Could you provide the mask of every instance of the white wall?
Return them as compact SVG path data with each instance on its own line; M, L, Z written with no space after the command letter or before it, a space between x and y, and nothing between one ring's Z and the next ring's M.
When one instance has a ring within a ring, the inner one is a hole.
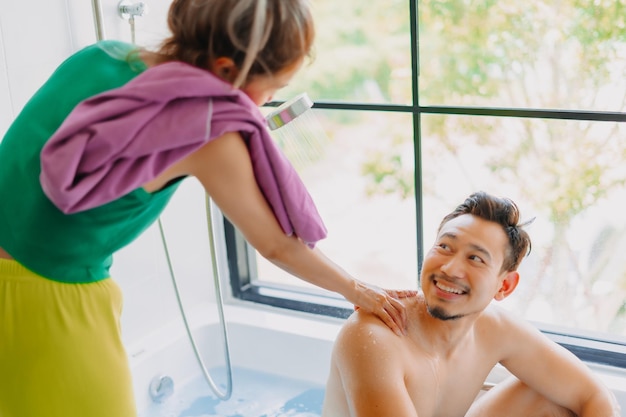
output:
M1 45L0 80L0 132L4 133L10 122L32 94L51 72L72 49L71 32L67 3L62 0L40 0L35 2L7 1L0 2L0 41ZM36 7L37 13L31 10Z
M0 136L5 133L9 123L13 119L14 115L12 107L12 102L10 92L8 76L8 69L6 59L6 54L4 44L2 21L2 14L0 11Z

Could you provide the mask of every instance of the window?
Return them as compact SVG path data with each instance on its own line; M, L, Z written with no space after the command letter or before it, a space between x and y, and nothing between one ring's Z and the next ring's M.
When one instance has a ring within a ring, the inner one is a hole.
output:
M518 312L585 359L626 367L626 217L622 214L626 203L626 4L588 0L546 1L434 0L373 2L320 0L316 2L318 39L315 59L277 99L276 104L304 91L315 101L313 113L329 136L314 139L315 153L310 143L289 151L331 232L319 248L356 277L386 288L417 288L422 255L430 246L441 218L473 191L483 190L515 199L527 219L536 218L529 230L534 250L521 266L522 282L513 296L500 305ZM339 317L349 314L350 306L337 297L323 292L281 272L261 259L230 228L229 245L234 292L242 298Z

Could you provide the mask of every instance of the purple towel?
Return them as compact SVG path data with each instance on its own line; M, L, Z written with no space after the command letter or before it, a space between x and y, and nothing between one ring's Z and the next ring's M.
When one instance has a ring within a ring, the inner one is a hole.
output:
M64 213L73 213L99 206L114 200L138 188L161 173L169 166L213 139L227 132L238 131L246 141L257 182L285 233L289 235L295 234L311 247L318 241L326 237L326 229L308 192L295 170L269 135L265 120L258 108L246 95L208 72L180 62L172 62L150 68L120 88L108 91L85 100L76 107L44 147L41 154L42 171L40 179L43 190L53 203Z

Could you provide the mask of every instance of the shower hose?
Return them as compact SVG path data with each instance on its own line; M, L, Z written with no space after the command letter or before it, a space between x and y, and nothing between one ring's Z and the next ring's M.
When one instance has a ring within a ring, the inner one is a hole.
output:
M211 207L211 201L208 195L206 197L206 217L209 237L212 269L213 275L217 308L221 326L226 369L226 374L227 380L225 392L220 391L220 390L212 378L201 356L187 318L176 278L170 256L161 219L157 219L170 275L181 314L188 337L193 349L196 358L206 381L215 395L222 400L228 400L232 394L232 369L230 359L228 335L224 314L223 302L219 276L218 259L216 252L216 245L213 227L213 211Z

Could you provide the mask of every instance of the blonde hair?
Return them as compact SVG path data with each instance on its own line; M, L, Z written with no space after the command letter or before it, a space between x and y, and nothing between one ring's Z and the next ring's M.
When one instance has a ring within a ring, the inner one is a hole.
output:
M310 57L315 33L309 0L174 0L169 9L168 24L172 36L165 39L156 53L156 62L181 61L207 70L217 58L224 57L231 58L239 70L238 76L232 84L237 88L243 85L250 77L258 75L272 75L283 71L306 57Z

